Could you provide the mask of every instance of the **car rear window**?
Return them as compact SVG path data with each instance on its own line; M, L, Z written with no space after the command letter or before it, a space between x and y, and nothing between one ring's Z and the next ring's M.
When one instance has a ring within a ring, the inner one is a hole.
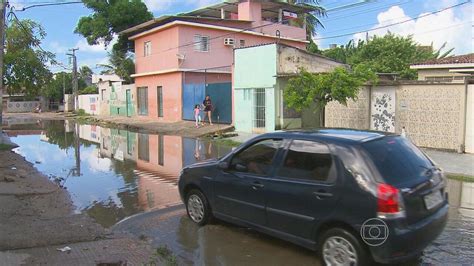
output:
M389 136L379 139L363 143L362 146L367 152L385 181L386 182L392 185L398 185L412 181L425 175L428 170L433 168L433 166L429 159L425 156L421 150L419 149L407 139L399 136Z

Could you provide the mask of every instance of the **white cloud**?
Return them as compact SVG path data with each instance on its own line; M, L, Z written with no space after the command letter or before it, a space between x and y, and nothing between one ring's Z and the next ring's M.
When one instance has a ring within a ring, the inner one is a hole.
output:
M76 42L76 44L70 47L62 44L57 41L54 41L50 42L49 47L52 52L59 54L63 54L67 52L71 48L79 48L79 52L90 53L99 53L110 52L114 44L117 42L118 38L117 36L114 36L113 40L111 41L107 47L106 47L104 43L101 43L97 45L90 45L88 44L86 39L82 38Z
M440 48L446 41L446 48L455 48L454 53L459 54L469 53L473 51L472 38L473 38L472 19L472 4L468 4L454 9L450 9L436 14L420 17L429 13L422 13L414 20L408 22L369 32L370 36L376 35L381 36L389 31L404 36L412 35L414 40L422 45L433 45L435 49ZM392 6L386 11L379 13L377 17L378 24L371 29L411 19L400 6ZM441 1L443 8L453 5L453 1L449 0ZM365 33L359 33L354 35L354 39L365 39ZM433 10L433 5L431 5L431 10ZM439 11L442 7L437 7Z
M97 72L95 68L98 66L96 65L105 64L109 64L108 61L108 57L93 57L95 58L78 59L78 67L84 66L88 66L89 67L95 72Z
M174 0L144 0L144 2L147 6L150 11L153 12L160 12L169 10L173 5L182 5L189 6L191 11L194 8L198 8L217 3L222 1L218 0L182 0L178 1Z

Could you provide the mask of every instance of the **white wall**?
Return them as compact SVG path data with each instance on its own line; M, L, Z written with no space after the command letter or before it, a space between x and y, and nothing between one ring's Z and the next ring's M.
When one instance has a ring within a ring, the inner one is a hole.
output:
M96 115L99 114L100 107L99 94L89 94L85 95L79 95L79 109L83 109L87 113L92 115Z

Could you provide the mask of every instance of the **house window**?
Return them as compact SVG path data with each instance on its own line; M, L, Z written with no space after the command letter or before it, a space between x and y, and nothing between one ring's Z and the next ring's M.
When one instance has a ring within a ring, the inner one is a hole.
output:
M162 86L158 86L157 89L157 97L158 113L158 117L163 117L163 93Z
M197 51L204 52L208 52L210 49L210 37L208 36L196 34L195 36L194 34L194 50Z
M240 40L240 47L244 47L245 45L245 40Z
M102 89L101 92L101 100L104 101L105 99L105 95L106 89Z
M152 47L151 48L151 43L152 42L148 41L144 43L144 56L149 56L151 55L151 51Z

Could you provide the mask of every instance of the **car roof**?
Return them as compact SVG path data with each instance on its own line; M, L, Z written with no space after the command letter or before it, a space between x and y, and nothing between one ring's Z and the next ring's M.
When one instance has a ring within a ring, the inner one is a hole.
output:
M358 143L366 142L371 140L378 139L390 135L394 135L396 134L385 132L374 131L364 130L346 129L340 128L325 128L323 129L292 130L278 131L261 135L262 138L274 137L283 138L305 138L317 140L321 140L333 142Z

